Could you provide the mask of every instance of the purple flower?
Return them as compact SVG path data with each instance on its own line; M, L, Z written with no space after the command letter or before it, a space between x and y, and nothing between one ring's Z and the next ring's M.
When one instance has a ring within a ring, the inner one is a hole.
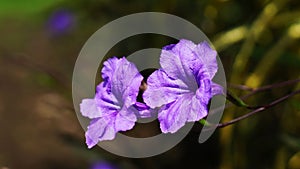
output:
M60 10L55 10L51 15L48 20L48 29L52 32L50 33L56 34L60 34L65 33L71 30L71 29L74 25L75 21L75 17L74 16L70 11L63 9L58 9Z
M217 54L215 50L211 49L207 42L203 42L197 45L190 41L182 39L176 44L169 45L163 48L160 59L161 69L158 70L151 74L147 81L148 88L143 95L143 99L150 108L161 107L158 112L158 119L160 123L160 127L163 133L173 133L175 132L185 125L186 122L192 122L197 121L208 115L208 105L210 100L214 95L222 93L222 87L212 82L212 80L217 71L218 67L216 57Z
M116 169L118 168L114 165L107 162L103 162L99 161L101 162L97 162L93 164L90 168L91 169Z
M103 81L97 86L95 98L91 99L84 99L80 105L80 110L83 116L87 117L92 119L85 134L86 138L86 143L90 149L100 141L107 140L112 140L115 136L118 131L124 131L132 129L134 125L137 120L138 111L135 107L136 102L136 98L138 94L140 85L143 78L133 63L131 63L124 57L120 59L114 57L104 62L104 66L102 72Z

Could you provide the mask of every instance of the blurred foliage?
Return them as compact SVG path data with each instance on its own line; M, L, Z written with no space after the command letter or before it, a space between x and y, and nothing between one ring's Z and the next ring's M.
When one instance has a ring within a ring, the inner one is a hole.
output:
M34 15L40 13L58 3L59 2L63 1L61 0L56 0L52 1L46 0L47 1L33 0L28 1L20 0L16 0L12 1L6 0L1 0L0 3L0 18L11 17L22 17L30 15Z
M12 1L0 0L0 30L1 34L0 49L0 73L1 77L0 90L0 120L2 137L0 141L0 167L17 168L71 168L88 168L94 164L103 161L115 164L115 167L127 169L178 168L211 168L232 169L269 168L280 169L285 168L296 169L300 168L300 124L300 97L296 96L289 100L256 116L219 130L205 144L197 144L200 125L196 124L192 131L181 143L171 150L159 156L142 159L131 159L115 156L97 147L91 150L86 149L84 137L84 133L79 124L72 107L71 90L71 78L74 64L77 56L85 41L99 28L109 22L122 16L138 12L153 11L169 13L183 18L193 23L200 28L212 41L219 54L226 72L228 83L243 84L254 88L272 83L299 78L300 66L300 1L294 0L256 0L252 1L240 0L167 0L163 1L153 0L130 0L126 1L92 0L85 1L79 0L62 0L48 1L31 0L26 1L18 0ZM173 38L158 35L149 34L131 37L115 45L105 57L128 55L143 48L154 47L160 48L167 44L176 42ZM252 105L262 105L282 96L287 93L300 88L300 84L258 93L245 101ZM242 108L229 108L224 113L223 122L248 112ZM64 27L55 27L49 20L54 17L69 18L55 14L59 11L64 11L62 15L72 16L72 23L61 19ZM245 91L231 89L239 95L245 95ZM143 131L151 133L151 127Z

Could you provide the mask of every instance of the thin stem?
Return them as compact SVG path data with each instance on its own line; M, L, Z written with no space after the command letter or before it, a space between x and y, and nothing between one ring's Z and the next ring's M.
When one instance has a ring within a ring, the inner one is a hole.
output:
M247 118L253 115L255 115L255 114L263 111L278 104L295 95L300 93L300 90L296 90L298 91L295 91L278 99L274 101L269 104L262 106L244 115L227 122L223 123L217 124L217 128L222 128L230 125Z
M235 84L229 84L228 86L229 88L233 88L246 91L252 91L255 89L253 88L245 85Z
M259 92L272 89L274 88L283 87L285 86L294 84L300 82L300 78L296 79L295 79L281 82L269 85L264 86L257 88L252 88L245 85L231 84L229 84L229 87L238 89L240 90L249 91L252 92L247 95L252 95L258 92ZM242 97L244 97L248 96L246 95L244 96Z
M296 79L295 79L282 82L269 85L268 85L254 89L253 91L252 89L252 92L248 94L243 96L242 99L243 99L247 98L256 93L259 92L272 89L275 88L283 87L289 85L295 84L299 82L300 82L300 78Z
M300 78L296 79L286 81L273 84L264 86L257 88L253 88L243 85L231 84L229 85L230 87L238 89L247 91L251 91L251 92L245 95L240 97L242 101L243 101L253 95L259 92L266 91L264 90L269 90L275 88L283 87L289 85L295 84L300 82ZM232 106L234 104L229 104L231 103L227 104L225 108L228 108ZM261 106L257 106L253 107L249 107L248 109L251 109L260 107Z

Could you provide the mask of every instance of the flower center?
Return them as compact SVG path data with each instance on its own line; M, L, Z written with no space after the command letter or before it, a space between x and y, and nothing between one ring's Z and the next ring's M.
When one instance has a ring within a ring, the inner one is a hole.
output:
M147 68L149 69L145 69L140 72L140 73L144 78L141 83L141 84L139 88L139 92L136 100L137 102L144 103L143 96L144 91L147 89L147 80L148 78L153 72L157 70L158 69L152 68Z

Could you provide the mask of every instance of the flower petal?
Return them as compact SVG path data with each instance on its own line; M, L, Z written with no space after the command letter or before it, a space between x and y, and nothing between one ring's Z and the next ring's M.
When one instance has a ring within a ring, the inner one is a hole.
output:
M140 84L143 78L139 73L135 65L127 61L125 57L120 59L112 58L105 62L105 66L103 69L106 74L102 77L109 76L105 79L108 81L100 83L97 87L96 94L95 98L100 111L104 113L104 116L122 108L124 105L128 107L136 102L136 98L138 94ZM114 68L116 70L110 70Z
M97 91L95 96L95 100L99 109L99 111L101 111L103 115L99 117L105 116L112 113L117 111L121 108L122 104L122 101L117 100L117 99L113 94L111 91L110 93L107 85L106 87L104 82L101 82L97 87Z
M85 134L86 138L86 143L88 146L88 148L92 148L94 146L100 141L107 140L111 140L115 138L116 131L114 127L115 118L113 117L114 115L110 116L107 116L100 118L93 119L90 123Z
M192 103L192 99L193 95L191 94L186 94L181 97L175 101L165 105L159 110L158 115L158 119L160 123L160 127L162 132L165 133L174 133L182 127L184 126L188 119L188 116L191 109Z
M130 62L124 57L119 60L119 61L112 77L112 92L119 101L123 101L127 106L135 103L137 95L138 95L139 87L141 83L143 78L134 64Z
M119 61L117 57L114 57L109 59L103 63L103 67L101 71L102 75L103 81L111 82L111 79L114 73L114 72L118 66L118 63Z
M185 83L184 84L181 80L173 79L169 78L165 72L163 70L159 69L151 74L148 78L147 81L147 89L143 94L143 99L146 104L150 107L152 108L159 107L165 104L169 103L173 101L179 96L187 92L190 92L188 88Z
M204 65L205 69L206 68L209 75L209 78L212 79L217 71L218 70L217 59L216 61L217 52L211 48L209 44L205 41L203 42L198 44L196 48L195 47L195 52L197 57L197 61L193 64L194 73L195 72L199 71L196 69L202 66L200 65Z
M154 117L157 113L156 114L157 110L156 109L152 109L147 105L143 103L137 102L132 106L136 109L136 116L140 118L147 118Z
M212 96L211 91L211 81L207 79L202 79L204 80L200 80L200 84L198 90L196 92L196 98L200 100L201 102L202 103L207 105Z
M135 114L136 109L132 108L134 107L132 106L129 108L124 108L120 111L118 113L116 116L115 125L115 129L118 131L126 131L132 129L135 124L135 123L137 120L137 118Z
M212 82L211 87L212 94L213 96L216 95L224 95L225 97L226 94L223 87L220 85L216 83Z
M208 106L209 102L212 97L211 82L212 84L211 80L207 79L201 79L199 83L199 87L196 92L192 99L191 110L189 111L188 122L192 122L197 121L207 116L208 112Z
M163 133L167 133L169 132L173 133L175 132L185 125L186 122L192 122L197 121L207 116L208 112L208 104L212 96L211 94L210 85L210 81L208 80L203 80L202 85L196 92L196 94L192 93L188 93L183 95L179 97L173 102L163 106L159 111L158 114L158 118L160 122L160 126Z
M189 112L188 113L188 117L187 122L193 122L198 121L206 116L207 116L208 112L208 109L207 104L206 104L200 101L202 100L197 99L197 96L193 96L191 103L191 108Z
M180 79L187 85L191 88L193 89L197 88L197 84L195 82L193 72L190 66L189 62L192 62L192 59L195 58L194 49L196 46L193 42L186 40L181 40L175 45L171 45L164 47L161 53L160 59L160 63L162 68L170 78L175 79Z
M178 74L185 75L186 78L191 76L190 74L191 70L194 74L198 74L199 69L205 68L209 75L209 78L212 79L217 71L218 70L217 59L216 61L217 52L211 48L209 44L205 41L200 43L196 45L191 41L182 39L175 45L171 45L167 46L163 49L160 62L163 69L167 72L168 76L175 78L183 78L178 76ZM172 58L177 58L175 60ZM169 63L173 63L169 65ZM172 53L173 55L169 54Z
M93 119L90 123L87 130L85 135L86 137L86 143L88 146L90 148L97 144L99 141L110 140L114 139L117 132L120 131L126 131L132 129L137 119L135 114L135 110L132 106L132 108L126 109L125 108L119 112L115 112L109 115L98 118Z
M207 116L208 112L208 105L211 98L212 97L211 92L210 85L210 81L208 80L202 80L201 84L202 84L200 88L196 91L196 95L193 96L191 102L191 108L189 112L188 113L189 115L187 121L190 122L194 122L199 120Z
M82 115L91 119L92 118L97 118L102 116L102 112L99 109L95 100L96 99L83 99L80 105L80 111Z

